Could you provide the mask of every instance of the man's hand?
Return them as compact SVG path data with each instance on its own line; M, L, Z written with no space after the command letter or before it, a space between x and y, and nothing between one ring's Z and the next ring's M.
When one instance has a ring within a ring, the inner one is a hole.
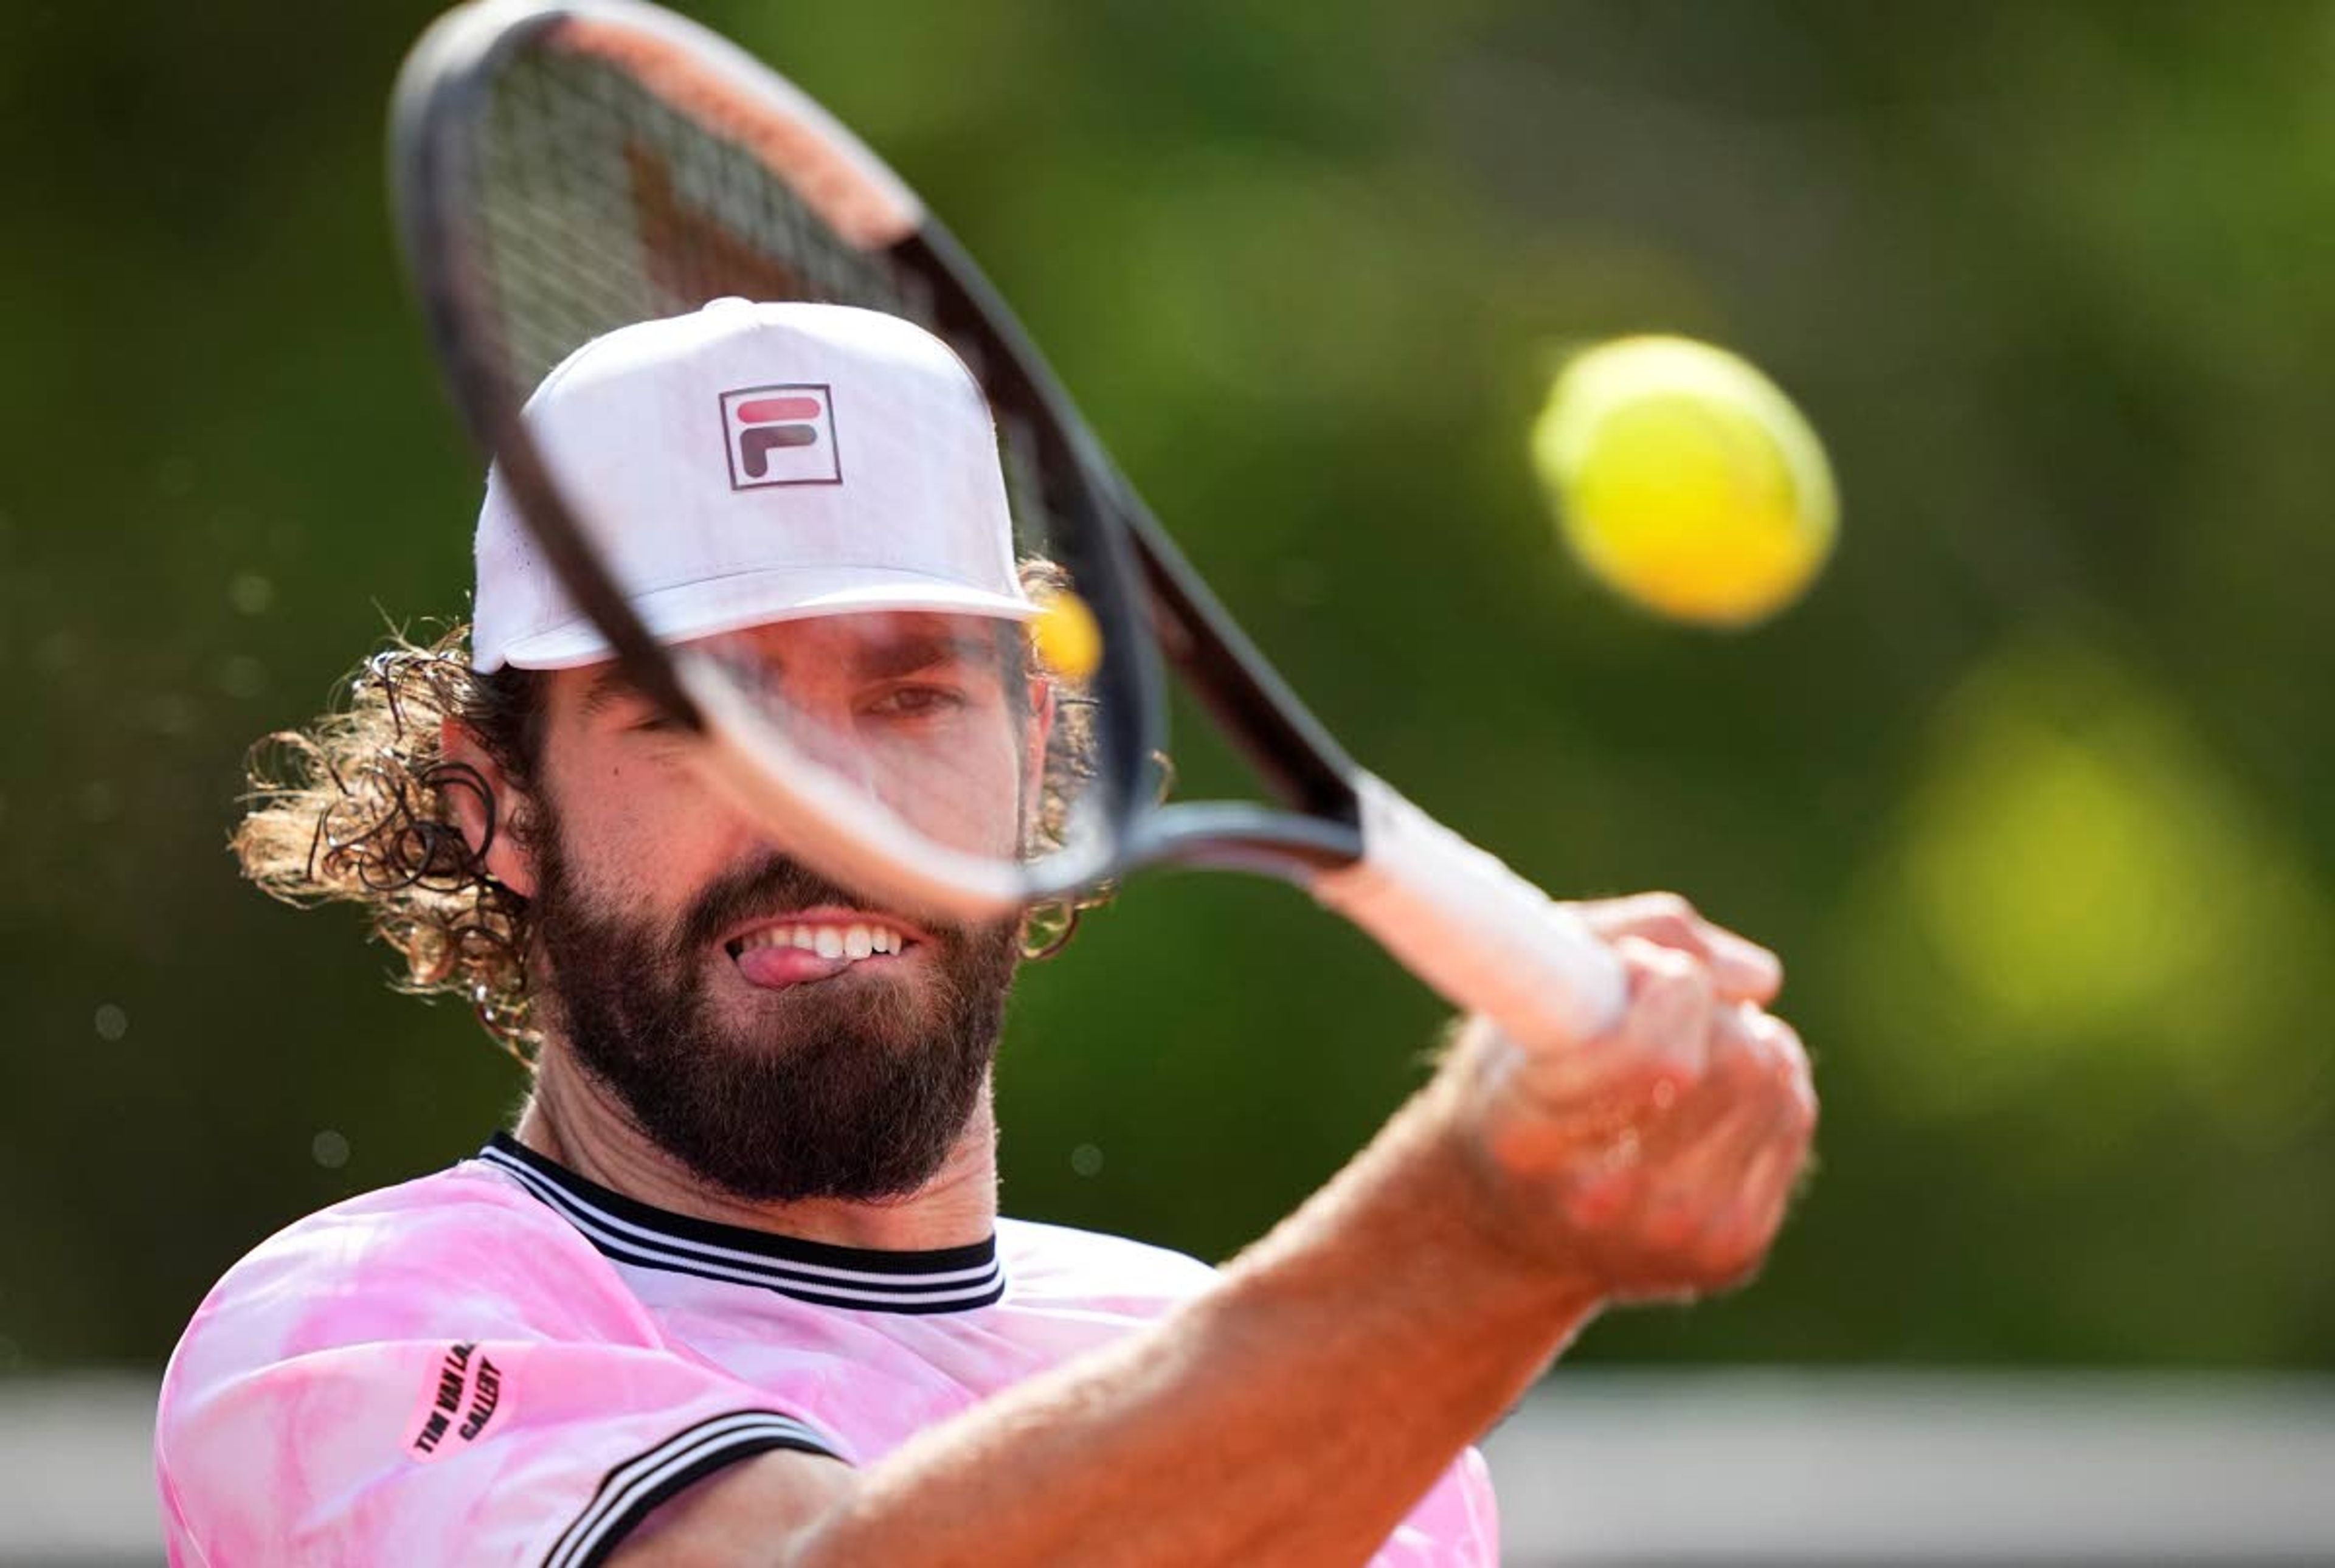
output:
M1807 1156L1817 1113L1807 1059L1797 1033L1764 1010L1781 986L1781 966L1771 953L1703 920L1684 900L1667 894L1577 905L1584 919L1612 945L1627 973L1629 1009L1617 1028L1586 1043L1536 1050L1518 1045L1480 1019L1468 1025L1449 1070L1458 1077L1462 1120L1478 1137L1493 1197L1483 1213L1508 1247L1613 1301L1691 1296L1741 1284L1757 1268L1773 1240Z

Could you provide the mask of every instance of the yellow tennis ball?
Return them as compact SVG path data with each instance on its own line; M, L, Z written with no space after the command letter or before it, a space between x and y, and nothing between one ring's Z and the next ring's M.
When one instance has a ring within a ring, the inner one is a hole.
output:
M1040 660L1057 675L1072 682L1085 681L1099 666L1102 652L1101 630L1091 610L1077 594L1067 589L1054 589L1040 593L1035 599L1037 613L1032 623L1031 634Z
M1837 494L1824 448L1797 407L1759 371L1733 353L1684 338L1640 335L1585 350L1564 364L1531 433L1533 461L1555 505L1565 540L1589 572L1620 595L1662 615L1712 626L1742 627L1776 614L1805 591L1829 556L1837 528Z

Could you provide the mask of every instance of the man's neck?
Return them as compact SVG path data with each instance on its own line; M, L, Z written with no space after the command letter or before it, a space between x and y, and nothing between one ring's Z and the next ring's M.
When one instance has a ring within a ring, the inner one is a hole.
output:
M887 1250L922 1250L982 1243L993 1234L996 1214L995 1127L991 1096L985 1085L972 1118L935 1176L907 1196L876 1201L818 1198L789 1202L755 1202L714 1189L641 1134L604 1088L584 1074L557 1042L547 1042L538 1063L535 1088L515 1131L518 1143L591 1180L643 1203L681 1215L830 1244Z

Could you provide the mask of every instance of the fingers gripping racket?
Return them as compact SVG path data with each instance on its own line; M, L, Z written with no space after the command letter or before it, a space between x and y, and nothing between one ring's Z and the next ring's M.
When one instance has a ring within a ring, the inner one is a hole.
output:
M1121 477L997 295L906 184L808 96L723 38L635 0L483 0L442 17L407 60L396 92L392 156L398 227L434 349L455 401L574 604L599 628L633 689L691 738L691 760L779 842L835 879L902 905L957 918L993 917L1162 861L1243 868L1288 877L1357 924L1455 1005L1488 1015L1517 1039L1575 1040L1618 1018L1623 987L1612 956L1570 912L1359 769L1253 648ZM863 768L838 768L820 720L719 650L659 642L619 586L596 530L593 494L546 456L522 411L532 390L573 350L615 327L681 315L723 295L853 305L914 320L947 342L978 380L995 420L1019 555L1039 566L1050 604L1071 606L1090 653L1055 681L1051 723L1076 727L1084 781L1037 844L998 854L933 828L940 809L972 786L947 748L931 749L872 788ZM1148 771L1162 736L1161 653L1255 767L1277 805L1156 801Z

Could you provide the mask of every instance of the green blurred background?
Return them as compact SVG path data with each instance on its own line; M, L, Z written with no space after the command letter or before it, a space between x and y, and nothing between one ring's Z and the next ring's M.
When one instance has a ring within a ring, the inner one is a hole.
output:
M2335 9L2312 4L1290 4L857 0L852 5L691 5L828 101L928 196L1020 308L1136 481L1253 633L1363 760L1532 876L1569 893L1669 886L1782 950L1827 1102L1820 1176L1759 1286L1724 1303L1608 1319L1578 1353L1612 1360L2335 1368L2335 1094L2323 993L2335 924L2335 641L2328 637L2335 337ZM314 1206L460 1157L512 1108L520 1080L458 1009L393 997L352 911L291 912L242 886L224 849L247 741L309 716L387 626L462 610L478 475L438 392L394 265L380 177L385 92L430 5L15 5L0 9L1 340L0 676L13 717L0 743L0 1371L158 1363L212 1277L266 1232ZM1002 1072L1008 1207L1226 1255L1328 1176L1419 1079L1439 1006L1361 939L1276 886L1150 874L1021 988ZM1716 339L1767 366L1828 437L1847 504L1843 550L1808 603L1748 636L1690 634L1608 604L1558 554L1523 448L1552 355L1568 342L1652 328ZM1194 789L1238 782L1188 723L1180 755Z

